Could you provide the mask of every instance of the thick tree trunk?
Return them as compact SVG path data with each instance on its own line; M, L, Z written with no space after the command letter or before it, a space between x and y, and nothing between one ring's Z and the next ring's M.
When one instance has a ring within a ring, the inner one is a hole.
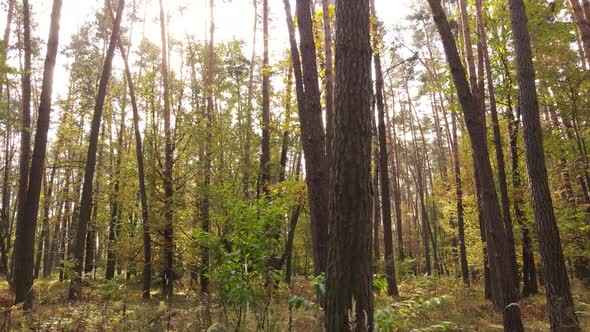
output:
M370 183L371 126L370 122L371 60L369 3L365 1L347 0L339 0L336 5L335 107L334 122L334 150L330 186L330 233L327 284L326 331L371 331L373 327L373 307L371 267L371 206Z
M98 144L99 133L104 103L111 72L111 67L115 49L118 38L124 6L124 0L119 0L116 18L113 24L111 35L101 74L94 110L91 126L91 130L87 155L82 195L80 201L80 210L77 222L77 229L73 255L72 253L75 274L70 284L69 295L69 300L78 300L81 294L81 288L84 252L87 228L90 217L92 198L94 174L95 170Z
M23 214L17 222L14 256L15 266L14 275L15 297L15 303L24 302L24 309L30 309L32 305L33 265L34 244L44 166L52 100L53 76L59 39L59 24L62 4L62 0L54 0L52 9L47 51L44 65L43 80L39 106L34 148L28 183L28 188L25 200L20 202L22 209L19 214ZM30 41L26 48L30 47Z
M296 91L301 129L302 145L305 158L305 171L308 190L308 200L310 212L310 220L312 232L312 248L314 260L314 274L317 275L326 271L328 230L328 180L329 174L325 148L325 139L317 79L317 71L315 49L309 4L309 0L298 0L298 19L302 51L300 56L295 37L295 32L289 0L284 0L292 61L296 86ZM302 58L304 62L303 70L306 74L305 79L302 72Z
M476 99L470 90L465 71L460 59L450 26L440 0L428 0L433 13L433 17L442 40L446 56L464 115L465 122L471 142L473 156L478 172L482 198L482 208L486 232L487 245L492 271L492 281L498 291L496 295L496 308L502 311L505 331L524 331L520 315L520 308L511 304L516 300L517 292L512 275L512 266L509 260L507 239L502 220L495 187L492 170L486 145L486 132L483 117L478 110L479 106Z
M523 0L509 0L509 5L514 42L519 93L519 99L523 121L522 129L525 144L526 160L531 190L532 204L536 221L537 231L544 269L548 309L552 331L580 331L576 317L559 234L554 212L545 163L543 143L533 61L525 6Z

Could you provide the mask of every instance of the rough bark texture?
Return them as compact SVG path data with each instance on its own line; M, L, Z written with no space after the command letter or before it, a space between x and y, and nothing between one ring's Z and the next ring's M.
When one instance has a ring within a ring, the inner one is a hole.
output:
M580 330L574 311L573 301L563 255L559 233L553 209L546 168L535 80L535 75L525 6L523 0L509 0L509 4L516 59L517 76L519 88L519 99L523 121L522 125L532 202L536 223L537 232L544 268L546 294L551 327L551 331L576 331Z
M333 45L332 40L332 30L330 16L330 9L329 0L322 0L322 13L324 32L324 45L325 89L326 128L326 146L327 162L330 166L332 157L331 155L332 151L331 147L333 140L333 123L334 83L333 60L333 54L332 49Z
M312 248L314 260L314 274L317 275L326 271L328 228L328 180L329 174L325 148L325 135L322 120L317 79L317 68L315 64L315 47L313 41L313 33L311 25L311 16L308 8L305 16L305 4L298 6L298 16L302 52L302 57L306 62L305 71L310 75L315 75L315 85L317 92L313 89L314 79L309 79L311 86L304 84L301 60L295 37L295 32L289 0L284 0L289 37L292 62L295 80L301 131L302 146L305 157L305 170L308 193L308 199L312 232ZM309 0L298 0L306 3L309 9ZM303 12L299 10L299 7L303 7Z
M82 272L85 243L87 228L90 217L93 187L93 182L96 162L99 132L101 124L102 113L107 90L108 82L110 78L113 57L119 33L124 6L124 0L119 0L116 18L114 22L109 43L102 70L94 108L85 169L79 216L77 222L77 228L74 246L74 251L72 255L75 274L71 281L69 289L69 300L76 300L80 297L81 290Z
M520 308L510 304L516 301L517 292L512 275L512 267L509 261L506 236L502 220L495 187L492 170L486 145L486 132L483 117L478 111L479 105L470 90L465 71L460 59L450 26L440 0L428 0L438 30L441 36L446 56L451 72L463 113L465 122L471 142L474 162L478 171L480 190L481 188L483 218L485 226L490 265L493 272L491 280L497 290L495 306L502 311L505 331L524 331L520 315Z
M585 11L587 12L590 8L586 8L587 3L588 2L584 1L584 7L581 6L579 0L568 0L571 7L573 16L577 29L577 31L581 38L581 43L583 48L583 52L586 58L581 60L590 63L590 23L589 21L590 17L585 16Z
M59 24L62 4L62 0L54 0L52 9L47 51L45 60L42 86L35 139L35 143L30 170L28 184L25 200L20 202L23 209L18 213L23 215L17 222L14 256L15 265L14 272L15 303L24 302L24 308L29 310L32 306L32 297L31 290L33 283L33 263L35 235L37 224L39 204L47 142L47 134L49 129L53 84L53 76L59 39ZM30 39L27 47L30 47Z
M371 61L369 5L367 1L339 0L336 5L335 100L333 163L331 169L332 180L330 184L330 234L327 279L326 331L371 331L373 327L373 307L371 267L371 199L370 188L371 132L370 113Z

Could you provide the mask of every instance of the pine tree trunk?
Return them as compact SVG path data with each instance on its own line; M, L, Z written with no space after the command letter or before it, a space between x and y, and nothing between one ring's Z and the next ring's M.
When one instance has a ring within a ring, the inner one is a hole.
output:
M455 179L455 186L457 217L457 224L459 244L459 258L463 283L468 286L470 285L468 263L466 253L466 249L464 229L464 222L463 199L462 186L461 171L459 157L457 130L457 121L455 111L452 111L451 115L452 119L452 146L454 163Z
M336 4L335 106L334 121L334 150L330 186L330 230L327 284L326 331L371 331L373 327L373 307L371 265L371 202L370 185L371 129L370 117L371 71L370 20L369 5L367 1L339 0Z
M308 199L310 214L314 268L314 274L318 275L326 270L328 252L327 248L328 212L328 194L329 174L325 148L325 139L318 86L315 47L313 40L313 32L308 0L298 0L297 7L299 28L301 44L301 58L295 37L295 32L289 0L284 0L290 45L291 56L296 86L296 91L301 129L302 145L305 158L305 171L308 190Z
M531 191L533 209L536 221L537 231L544 269L548 308L552 331L580 331L576 317L559 234L553 208L545 163L543 143L533 61L525 6L523 0L509 0L509 5L514 44L519 92L519 100L522 116L522 127L525 146L525 153Z
M393 237L390 186L388 159L387 142L385 127L385 118L383 88L384 84L381 63L380 52L376 51L373 54L373 61L376 78L375 83L375 95L377 110L378 125L379 169L380 180L381 210L383 223L385 268L388 287L388 294L392 296L399 296L395 274L395 259L393 253ZM374 0L371 0L371 14L373 18L372 28L373 32L373 45L374 50L380 50L380 35L378 31L378 25L376 21L376 13Z
M18 212L23 214L17 222L14 256L15 266L14 274L15 296L15 303L24 302L24 309L30 309L32 305L33 265L34 244L44 166L52 100L53 76L59 39L59 25L62 2L61 0L54 0L52 10L50 27L43 76L43 80L37 122L34 151L32 157L27 191L25 200L20 202L23 209ZM30 47L30 41L26 48Z
M91 130L87 155L82 195L80 201L80 210L77 222L77 228L73 255L72 253L75 274L70 284L69 295L69 300L78 300L81 294L81 288L85 242L88 224L90 217L92 198L94 174L95 170L98 144L99 132L101 125L102 112L107 91L108 82L110 78L112 61L113 60L116 43L118 38L124 5L124 0L119 0L116 18L113 24L111 35L101 74L94 110L91 126Z
M173 212L172 208L173 200L173 153L171 123L170 97L168 71L168 51L166 25L166 18L164 10L163 0L159 0L160 10L161 50L162 61L161 68L163 89L164 109L164 115L165 163L162 177L164 189L164 235L163 254L162 293L166 298L170 298L173 294L173 258L174 254L173 231Z
M509 260L507 239L502 220L496 192L492 170L486 145L486 130L482 115L478 111L479 106L476 99L470 90L465 71L460 59L450 26L440 0L428 0L438 30L441 36L448 64L449 64L463 113L466 125L471 142L474 162L478 171L479 181L481 191L483 218L485 225L487 244L490 262L492 282L497 290L495 305L497 309L502 311L504 327L505 331L524 331L520 315L520 308L510 304L516 301L517 292L512 275L512 266Z

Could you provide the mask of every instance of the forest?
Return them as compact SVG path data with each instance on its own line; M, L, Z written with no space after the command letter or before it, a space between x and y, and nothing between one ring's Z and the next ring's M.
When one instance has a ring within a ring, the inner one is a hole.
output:
M590 332L590 19L590 0L1 0L0 25L5 27L0 45L0 331L425 331Z

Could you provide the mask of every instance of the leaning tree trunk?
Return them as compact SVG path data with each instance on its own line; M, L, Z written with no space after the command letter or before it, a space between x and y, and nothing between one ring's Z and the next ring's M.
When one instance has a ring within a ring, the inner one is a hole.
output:
M313 32L309 7L309 0L298 0L306 3L298 5L298 14L301 45L301 58L295 37L295 32L289 0L284 0L289 38L292 64L295 79L298 110L300 120L303 151L305 155L305 170L308 193L308 200L310 212L310 220L312 232L312 249L314 260L314 274L317 275L326 271L327 254L328 216L328 180L329 174L326 160L325 139L317 78L317 68L315 60L315 46L313 40ZM304 60L303 69L306 74L305 79L302 70L302 59Z
M145 180L144 159L143 154L141 133L139 127L139 113L136 98L134 84L129 65L127 55L120 37L117 42L122 58L124 62L126 78L129 90L129 95L133 113L133 122L135 141L135 145L138 173L140 201L141 205L143 244L143 252L144 260L142 276L142 297L145 299L150 299L151 281L152 270L151 265L151 242L149 226L149 220L146 185ZM110 10L112 20L114 16Z
M99 135L103 108L111 72L112 62L116 45L118 38L124 6L124 0L119 0L116 18L114 22L108 48L101 73L91 126L91 130L86 161L84 180L80 205L79 216L77 222L77 229L74 244L73 260L75 274L70 282L69 295L69 300L77 300L81 292L81 287L85 242L88 224L90 217L92 198L94 174L95 170Z
M460 59L450 26L440 0L428 0L438 30L440 34L447 59L458 95L472 147L473 158L477 168L482 196L482 206L490 264L494 271L492 281L495 285L497 302L495 304L497 309L502 311L504 327L505 331L524 331L520 315L520 308L511 304L515 302L517 297L517 290L514 283L507 245L507 240L498 202L492 170L486 145L486 129L483 121L483 117L478 110L479 106L476 99L470 90L465 71Z
M339 0L336 4L335 98L333 162L331 169L330 194L330 229L327 283L326 331L371 331L373 327L373 307L371 265L371 196L370 189L371 131L370 110L371 66L370 25L369 5L367 1L347 0Z
M518 83L519 87L519 99L522 117L522 126L525 149L526 160L531 190L532 204L536 221L537 231L544 269L546 293L551 327L552 331L580 331L576 317L557 224L554 214L545 161L541 126L539 115L539 109L529 32L528 33L526 10L523 0L509 0L509 5L514 42Z
M52 10L49 36L44 68L42 86L35 139L35 144L25 200L19 203L23 208L19 212L21 218L17 221L17 225L13 260L16 262L14 271L15 303L24 302L23 309L30 309L32 305L33 263L35 234L36 230L41 189L46 150L52 100L53 76L59 39L59 24L62 4L62 0L54 0ZM30 49L30 40L26 47ZM29 145L25 148L28 152ZM28 3L26 3L27 8L28 12Z

